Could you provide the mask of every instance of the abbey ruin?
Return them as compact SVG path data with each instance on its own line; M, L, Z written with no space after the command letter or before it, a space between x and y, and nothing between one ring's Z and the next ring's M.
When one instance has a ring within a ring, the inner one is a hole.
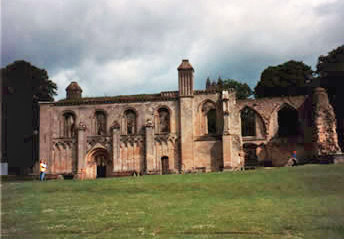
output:
M104 97L82 98L82 88L75 81L66 88L66 99L55 102L40 104L40 159L48 161L48 174L63 175L69 174L81 179L137 174L161 174L234 170L241 169L247 165L262 166L285 166L293 151L297 151L298 160L306 160L340 152L336 130L335 115L325 90L319 87L313 87L308 95L255 99L237 100L235 90L220 92L210 87L204 90L194 90L194 69L188 60L183 60L178 69L178 80L179 90L156 94Z

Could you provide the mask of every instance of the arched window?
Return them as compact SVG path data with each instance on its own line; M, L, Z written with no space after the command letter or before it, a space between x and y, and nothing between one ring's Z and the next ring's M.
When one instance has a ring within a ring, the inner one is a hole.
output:
M125 122L127 131L127 135L131 135L136 134L136 113L132 110L127 110L125 113Z
M208 101L204 103L202 107L202 112L201 131L205 134L216 134L216 107L214 103L209 101Z
M216 110L214 109L212 109L208 111L207 116L208 130L208 134L216 134Z
M164 108L160 108L158 111L159 117L159 133L169 133L170 131L170 115L168 109Z
M294 136L298 135L299 126L298 119L298 111L289 105L286 104L279 110L278 115L278 126L279 124L278 133L279 137Z
M256 136L256 115L255 111L249 108L250 107L245 107L241 112L241 122L242 132L242 136Z
M65 113L64 112L63 119L64 117L63 132L63 136L68 138L76 136L75 135L75 117L73 113L69 112Z
M96 114L96 134L99 135L105 135L106 133L106 116L104 112L102 111L97 111Z

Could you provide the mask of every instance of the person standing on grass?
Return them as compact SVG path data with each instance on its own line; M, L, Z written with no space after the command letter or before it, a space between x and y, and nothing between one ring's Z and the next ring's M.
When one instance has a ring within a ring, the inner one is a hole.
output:
M47 167L46 163L42 160L40 160L40 181L43 181L46 173Z

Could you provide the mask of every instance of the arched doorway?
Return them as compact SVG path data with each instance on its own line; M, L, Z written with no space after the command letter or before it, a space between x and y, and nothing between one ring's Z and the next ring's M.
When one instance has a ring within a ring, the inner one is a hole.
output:
M87 173L87 178L102 178L110 176L112 171L112 164L108 151L104 148L94 148L88 155L87 166L86 175Z
M163 156L161 159L162 171L163 176L164 174L168 174L169 172L169 160L167 156Z
M257 165L257 152L256 154L257 144L247 143L243 145L243 147L245 155L245 167L256 167Z

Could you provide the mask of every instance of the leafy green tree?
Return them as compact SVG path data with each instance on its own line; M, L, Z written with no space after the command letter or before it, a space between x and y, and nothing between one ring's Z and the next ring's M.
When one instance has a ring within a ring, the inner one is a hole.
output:
M323 55L319 56L317 65L317 69L316 73L318 74L320 81L320 86L327 88L330 97L337 95L337 96L342 95L344 84L344 44L328 53L328 55L324 56Z
M311 67L301 62L291 60L289 61L277 66L270 66L263 71L261 75L260 81L256 84L254 95L255 93L256 98L267 97L281 96L292 95L302 95L307 94L307 89L306 85L313 77L314 72L312 71Z
M232 88L233 88L237 91L236 92L237 99L246 99L253 94L253 93L250 87L245 83L241 83L233 79L229 79L223 80L220 78L219 77L217 84L217 89L223 91L221 90L226 90Z
M3 146L3 161L8 161L9 172L19 174L27 173L29 168L33 166L38 157L39 108L38 101L53 101L56 94L57 87L55 83L49 79L47 71L36 67L25 61L16 61L1 69L2 89L2 101L3 105L2 110L3 120L2 124L3 142L7 142Z

